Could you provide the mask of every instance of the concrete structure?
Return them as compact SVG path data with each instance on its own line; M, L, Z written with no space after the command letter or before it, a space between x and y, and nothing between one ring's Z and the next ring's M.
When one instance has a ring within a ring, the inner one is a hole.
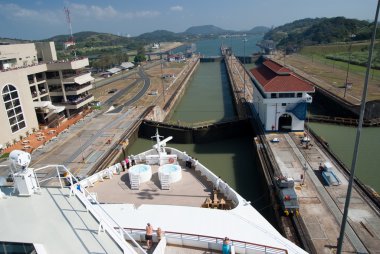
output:
M0 123L0 144L5 145L11 143L38 128L39 124L46 125L53 127L59 124L64 118L81 111L87 104L93 100L93 96L87 92L92 88L92 80L91 73L83 70L89 63L87 58L71 60L57 61L57 57L54 42L45 42L41 43L32 43L22 44L0 45L0 88L2 99L0 106L0 117L5 120Z
M124 70L126 70L134 68L134 64L131 62L123 62L120 64L120 68Z
M306 118L307 103L312 103L312 97L307 93L312 93L315 91L313 85L297 76L288 69L270 60L265 60L261 66L251 70L249 74L254 85L253 100L253 104L263 126L266 131L304 131L304 121Z

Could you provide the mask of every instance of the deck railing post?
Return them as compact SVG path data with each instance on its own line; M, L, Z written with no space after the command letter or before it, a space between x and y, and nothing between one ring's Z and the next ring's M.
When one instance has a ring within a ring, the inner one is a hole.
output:
M63 188L63 187L60 174L59 171L59 166L58 165L56 166L57 176L58 176L61 188Z

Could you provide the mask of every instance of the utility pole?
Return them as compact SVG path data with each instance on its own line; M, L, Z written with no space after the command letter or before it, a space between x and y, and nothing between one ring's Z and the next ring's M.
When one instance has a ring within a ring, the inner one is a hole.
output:
M345 233L345 229L347 221L349 207L350 203L351 195L353 184L358 153L361 132L363 123L365 108L368 89L368 84L369 74L371 67L372 61L372 57L376 36L376 32L378 23L378 19L380 4L380 0L378 0L375 17L372 35L371 42L369 50L368 60L366 70L365 80L362 95L361 105L360 109L359 124L357 130L354 149L352 162L351 167L349 180L345 203L343 216L341 226L340 234L338 239L337 248L337 254L342 254L343 241Z
M352 38L356 36L353 34L351 34L350 37L349 51L349 55L347 67L346 73L345 86L344 95L344 99L346 96L348 80L349 71L351 58L352 48Z
M244 46L243 59L244 67L243 65L244 77L244 100L246 97L246 69L245 71L246 60L245 47L247 41L248 41L245 37L243 40Z

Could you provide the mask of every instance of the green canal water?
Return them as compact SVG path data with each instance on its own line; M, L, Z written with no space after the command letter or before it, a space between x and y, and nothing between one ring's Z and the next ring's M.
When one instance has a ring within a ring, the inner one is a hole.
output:
M374 189L380 194L380 128L372 127L370 128L363 128L361 136L359 154L356 169L356 175L360 180ZM309 123L311 129L312 129L320 136L329 143L329 146L332 150L344 163L349 169L351 167L355 138L356 138L356 128L337 125L316 123Z
M253 137L245 137L243 138L227 139L205 144L167 144L171 146L186 152L197 159L236 190L246 199L252 201L252 204L257 210L262 211L265 217L270 206L263 197L264 193L262 183L255 160L253 146ZM219 120L230 118L235 116L235 112L232 101L232 96L229 89L224 70L219 62L213 63L201 63L189 85L188 90L175 110L171 120L179 120L185 122L197 122L209 120L221 121ZM139 139L128 149L128 154L135 154L151 148L154 144L153 140Z
M197 159L204 165L224 180L242 196L247 200L251 201L253 206L266 217L269 221L273 221L271 214L271 205L266 198L266 194L255 159L253 143L253 137L243 137L245 138L226 139L215 142L204 144L179 144L169 143L168 146L174 147L189 154ZM229 86L227 80L226 71L221 63L214 62L212 63L201 63L190 83L185 94L173 113L171 120L192 123L212 120L217 121L231 118L236 115ZM139 139L128 148L128 154L135 154L151 148L154 144L153 140Z
M189 85L185 95L175 109L171 119L172 120L184 122L200 122L212 120L216 122L222 120L232 119L236 115L235 113L229 85L227 81L227 74L223 63L212 62L210 63L201 63L200 66L194 75Z

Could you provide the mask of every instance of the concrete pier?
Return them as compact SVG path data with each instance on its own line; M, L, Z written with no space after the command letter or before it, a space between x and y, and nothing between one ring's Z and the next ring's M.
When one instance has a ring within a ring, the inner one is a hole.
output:
M238 108L239 116L247 117L252 119L252 125L257 136L256 145L258 155L263 171L263 175L269 187L270 196L276 204L273 209L278 209L277 218L283 231L286 236L301 245L310 253L335 253L339 234L348 182L348 173L325 149L322 144L318 143L311 135L306 136L312 140L307 144L300 141L305 136L305 132L295 133L267 133L262 130L261 125L255 116L254 111L250 105L252 101L251 92L247 87L252 87L252 83L241 78L246 70L234 56L225 51L225 59L232 89L235 96L235 102ZM380 209L368 196L359 185L355 185L349 212L349 221L346 229L343 253L378 253L380 249ZM296 183L295 188L299 203L299 214L292 217L281 216L280 205L276 196L276 191L274 177L292 177ZM322 177L320 165L325 162L332 162L334 172L339 179L340 184L336 186L329 186ZM241 91L244 87L244 82L246 91L242 95ZM280 142L270 142L276 138Z

